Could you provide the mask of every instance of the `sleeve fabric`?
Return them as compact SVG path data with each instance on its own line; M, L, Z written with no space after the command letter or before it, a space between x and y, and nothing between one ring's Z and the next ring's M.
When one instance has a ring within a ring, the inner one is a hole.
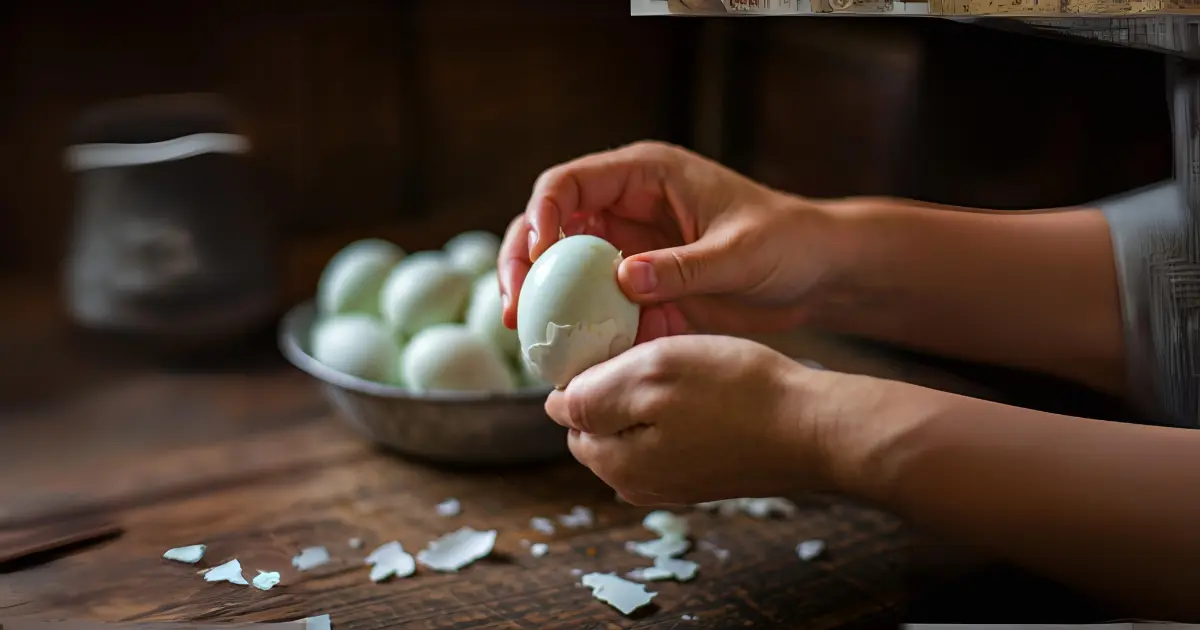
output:
M1200 244L1200 217L1197 213L1200 196L1200 99L1200 79L1185 74L1179 61L1169 58L1168 93L1174 137L1175 178L1096 203L1109 223L1120 294L1128 381L1133 400L1147 417L1160 424L1200 429Z

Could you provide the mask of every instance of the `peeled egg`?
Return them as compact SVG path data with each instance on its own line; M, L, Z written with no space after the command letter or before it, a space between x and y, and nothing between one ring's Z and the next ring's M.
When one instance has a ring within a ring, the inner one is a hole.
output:
M499 279L495 273L489 273L479 277L475 282L466 315L466 326L472 331L486 339L498 348L508 357L519 357L520 342L516 331L505 327L502 320L502 298L499 285Z
M458 268L474 276L478 276L496 267L501 241L496 235L485 231L468 231L451 238L443 247L451 263Z
M390 242L379 239L366 239L351 243L335 254L327 264L318 280L317 293L317 305L321 313L330 315L355 312L371 314L378 314L380 289L390 271L406 255L403 250Z
M517 387L516 377L499 350L461 324L441 324L427 328L416 334L408 345L401 360L403 379L406 386L416 391L439 390L508 392Z
M518 380L521 387L530 388L546 388L549 384L538 376L534 374L527 361L519 357L517 363Z
M559 239L533 263L521 290L518 302L518 333L523 357L533 375L561 389L574 377L588 368L611 358L632 347L638 328L640 307L625 296L617 282L616 271L621 259L620 251L603 239L589 235L578 235Z
M403 260L394 268L383 284L380 300L380 311L383 319L396 335L412 335L431 325L457 321L461 317L471 290L472 277L454 267L443 256L418 253Z
M313 329L310 343L312 356L318 361L337 371L364 379L381 382L395 382L400 354L399 346L375 318L361 314L334 316L319 322Z

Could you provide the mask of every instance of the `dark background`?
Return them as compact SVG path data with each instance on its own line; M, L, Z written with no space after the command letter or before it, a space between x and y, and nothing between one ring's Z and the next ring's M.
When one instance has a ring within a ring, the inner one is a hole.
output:
M1025 208L1080 203L1170 175L1170 153L1162 59L1152 54L1038 39L935 19L727 19L630 17L624 3L524 0L520 2L339 0L180 1L114 0L90 3L44 0L0 4L0 274L55 281L72 216L72 181L61 166L69 125L83 108L111 99L167 92L214 91L232 96L244 111L244 131L254 143L257 185L284 241L285 291L290 300L308 295L322 264L340 245L364 235L390 236L409 251L436 246L464 227L502 229L524 203L536 174L557 162L645 137L673 141L712 155L774 186L809 195L889 194L996 208Z

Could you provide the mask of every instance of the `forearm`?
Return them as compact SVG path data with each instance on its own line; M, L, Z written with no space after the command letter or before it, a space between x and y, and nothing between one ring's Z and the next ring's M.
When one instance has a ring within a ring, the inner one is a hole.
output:
M1111 243L1105 218L1097 209L1034 213L1005 213L958 210L893 199L850 199L829 205L838 227L837 272L831 278L830 299L814 310L814 324L834 331L865 336L951 357L1047 372L1114 393L1123 393L1125 378L1120 305Z
M980 546L1000 556L1129 607L1131 614L1183 620L1200 618L1200 600L1195 597L1196 572L1200 562L1200 505L1194 498L1200 480L1200 432L1073 418L1000 405L901 384L870 381L851 386L884 390L872 399L877 407L867 423L862 415L841 418L831 449L840 464L841 489L857 494L909 519L924 529L941 532Z

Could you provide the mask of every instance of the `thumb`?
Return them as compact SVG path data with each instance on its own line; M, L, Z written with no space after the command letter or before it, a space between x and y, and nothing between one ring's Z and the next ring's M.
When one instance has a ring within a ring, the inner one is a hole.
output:
M622 261L618 269L618 282L630 299L640 303L655 303L672 301L688 296L736 291L740 286L739 279L742 274L735 257L709 244L699 241L687 245L650 251L631 256Z

